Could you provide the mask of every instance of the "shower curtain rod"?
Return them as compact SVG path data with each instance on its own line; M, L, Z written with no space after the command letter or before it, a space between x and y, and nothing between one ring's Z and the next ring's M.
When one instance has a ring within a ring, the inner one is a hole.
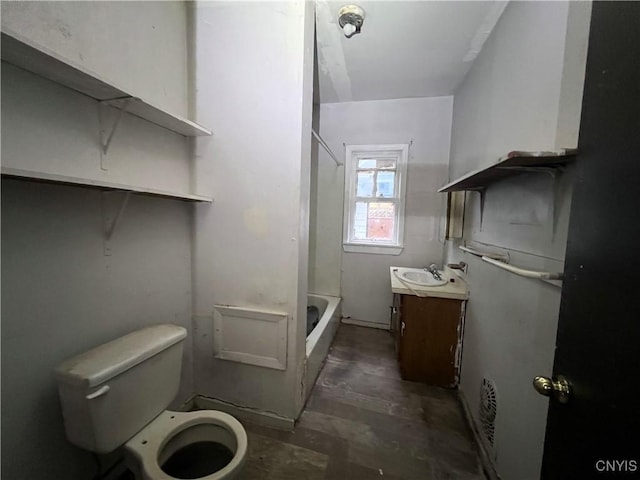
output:
M319 143L326 151L329 155L335 162L337 166L342 166L343 164L339 162L335 155L334 154L326 143L313 128L311 130L313 135L317 140Z

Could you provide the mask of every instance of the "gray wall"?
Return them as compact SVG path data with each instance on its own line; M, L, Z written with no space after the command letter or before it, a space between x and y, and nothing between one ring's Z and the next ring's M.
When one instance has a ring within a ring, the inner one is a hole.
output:
M490 165L511 150L546 150L576 146L588 32L590 4L584 2L510 2L454 99L450 178L454 179L469 171ZM470 295L467 307L460 389L465 395L475 419L479 420L480 388L484 378L495 381L498 394L498 409L495 424L495 445L491 450L499 474L506 480L527 480L539 478L546 421L547 399L538 395L530 385L534 375L551 375L561 288L540 281L518 277L457 250L458 242L448 242L446 260L467 260ZM479 243L479 248L499 249L510 252L512 264L536 270L562 271L571 199L572 172L570 168L556 183L547 174L526 174L491 185L486 193L484 217L481 223L479 193L467 193L464 240Z
M190 273L190 242L191 206L178 201L133 195L112 243L112 256L103 254L102 193L97 190L4 179L2 186L2 478L21 479L43 478L88 479L96 472L90 455L69 444L65 437L53 370L55 366L65 359L141 327L162 323L171 323L190 328L191 302ZM192 393L191 354L187 338L181 389L177 402L183 401Z

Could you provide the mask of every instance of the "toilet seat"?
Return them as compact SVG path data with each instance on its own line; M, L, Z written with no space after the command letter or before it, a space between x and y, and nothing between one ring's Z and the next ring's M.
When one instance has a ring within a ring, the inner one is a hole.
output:
M221 469L208 475L201 477L197 480L218 480L234 478L242 466L247 452L247 437L244 428L234 417L223 412L211 410L204 410L189 412L175 412L166 410L157 417L126 443L124 447L126 452L135 458L136 462L135 469L139 474L141 480L175 480L160 467L171 455L181 448L197 442L210 441L220 443L229 449L233 454L232 460Z

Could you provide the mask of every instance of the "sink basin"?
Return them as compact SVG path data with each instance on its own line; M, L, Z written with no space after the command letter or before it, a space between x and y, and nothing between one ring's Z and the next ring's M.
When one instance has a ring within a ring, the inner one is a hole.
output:
M446 279L440 280L435 279L432 274L424 271L406 271L401 274L402 280L416 285L433 287L440 286L444 285L448 283Z

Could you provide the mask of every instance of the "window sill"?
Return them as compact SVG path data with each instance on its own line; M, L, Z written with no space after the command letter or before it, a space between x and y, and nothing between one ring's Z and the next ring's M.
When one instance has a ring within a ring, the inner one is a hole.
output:
M403 250L403 246L391 245L377 245L363 244L343 243L343 249L345 252L358 253L378 254L389 255L400 255Z

